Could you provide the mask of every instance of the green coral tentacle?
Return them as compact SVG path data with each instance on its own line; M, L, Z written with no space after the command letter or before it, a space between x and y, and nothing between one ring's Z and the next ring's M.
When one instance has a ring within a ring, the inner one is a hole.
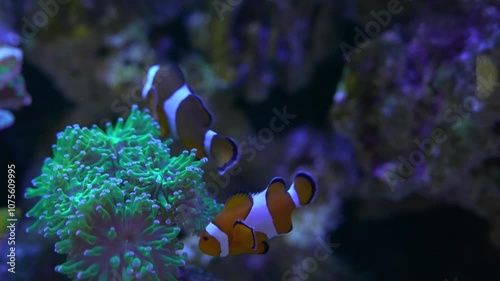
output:
M205 194L205 184L202 180L203 171L200 167L206 162L206 158L199 161L195 159L196 150L184 151L179 156L170 156L170 147L173 139L160 140L159 124L145 111L141 111L134 104L127 119L119 119L115 125L107 124L105 131L94 125L91 129L76 125L70 126L57 135L57 141L53 148L53 157L45 159L39 176L34 179L25 194L26 198L39 198L27 215L36 219L26 231L37 231L48 237L58 238L55 248L56 253L68 255L67 261L56 267L56 271L79 280L107 280L113 277L119 277L123 280L176 280L175 275L178 267L185 265L186 255L176 254L183 246L178 239L180 231L199 235L205 226L222 207Z

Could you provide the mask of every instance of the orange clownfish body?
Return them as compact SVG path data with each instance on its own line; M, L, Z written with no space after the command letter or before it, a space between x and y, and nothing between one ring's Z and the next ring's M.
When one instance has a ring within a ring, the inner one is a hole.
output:
M197 151L197 159L207 157L216 163L219 173L222 174L237 163L239 156L239 150L235 141L231 138L220 135L210 129L213 121L212 115L203 102L203 101L185 81L183 73L177 65L172 64L164 66L154 65L148 71L142 91L142 97L146 102L153 116L159 122L162 136L166 136L169 132L175 140L179 140L188 148L195 148Z
M294 209L311 203L317 192L315 180L307 173L298 171L290 188L286 190L285 181L281 178L275 178L270 182L265 190L257 194L237 193L228 199L223 210L214 219L200 236L199 247L204 253L214 256L223 256L243 254L264 254L270 249L266 241L274 237L292 231L292 213Z

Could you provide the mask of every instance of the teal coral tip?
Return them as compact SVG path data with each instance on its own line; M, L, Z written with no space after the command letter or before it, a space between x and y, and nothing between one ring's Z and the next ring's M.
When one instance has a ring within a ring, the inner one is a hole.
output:
M25 198L38 198L38 202L26 215L37 219L26 231L37 231L45 236L58 238L56 252L68 255L68 261L56 267L57 271L79 280L107 280L118 276L124 280L174 280L177 267L184 265L186 257L175 254L184 247L178 241L177 236L180 230L199 235L210 220L223 207L206 194L201 166L206 162L195 160L195 151L185 151L177 156L171 156L169 146L173 140L161 141L158 123L145 111L141 111L134 105L127 119L119 119L114 127L109 123L104 130L96 126L89 129L77 125L69 126L57 136L57 142L53 147L53 157L45 160L40 175L32 181L33 187L27 189Z

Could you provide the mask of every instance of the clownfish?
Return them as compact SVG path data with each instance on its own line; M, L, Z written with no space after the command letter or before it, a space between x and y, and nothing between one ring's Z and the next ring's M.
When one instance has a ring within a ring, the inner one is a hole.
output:
M197 151L196 157L199 159L207 157L216 163L219 174L222 174L237 163L239 156L239 149L235 140L229 137L222 136L210 129L213 121L212 115L205 105L202 99L194 92L193 88L186 84L183 73L177 65L173 64L164 66L155 65L149 68L142 91L142 97L145 101L153 116L159 123L162 137L170 133L175 140L179 140L188 148L195 148Z
M262 192L254 194L244 193L236 193L228 199L223 209L207 226L200 237L199 247L205 254L224 257L229 255L248 254L266 254L270 246L266 241L276 236L288 233L292 230L292 212L297 208L311 203L316 195L317 191L316 182L310 174L301 171L296 173L293 183L287 191L284 178L275 177Z

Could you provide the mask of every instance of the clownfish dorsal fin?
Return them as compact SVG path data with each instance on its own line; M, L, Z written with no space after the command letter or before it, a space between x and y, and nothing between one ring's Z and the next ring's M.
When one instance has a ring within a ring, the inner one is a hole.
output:
M253 200L252 195L247 192L237 192L230 196L227 200L225 204L224 209L230 211L236 209L244 208L248 208L249 213L253 205Z
M244 249L246 249L251 250L249 249L256 250L257 248L257 243L256 236L254 230L243 222L241 221L235 221L233 225L233 239L238 245Z
M284 179L280 177L274 177L270 182L267 187L266 196L267 198L268 194L277 193L282 193L286 192L286 184Z
M160 104L158 104L156 108L155 113L153 116L154 118L158 120L160 127L161 137L166 136L169 132L169 123L165 114L163 106Z
M269 184L267 188L266 196L266 200L267 206L273 220L273 223L277 233L282 234L290 232L293 229L291 215L295 207L293 202L287 194L285 182L284 178L275 177Z

